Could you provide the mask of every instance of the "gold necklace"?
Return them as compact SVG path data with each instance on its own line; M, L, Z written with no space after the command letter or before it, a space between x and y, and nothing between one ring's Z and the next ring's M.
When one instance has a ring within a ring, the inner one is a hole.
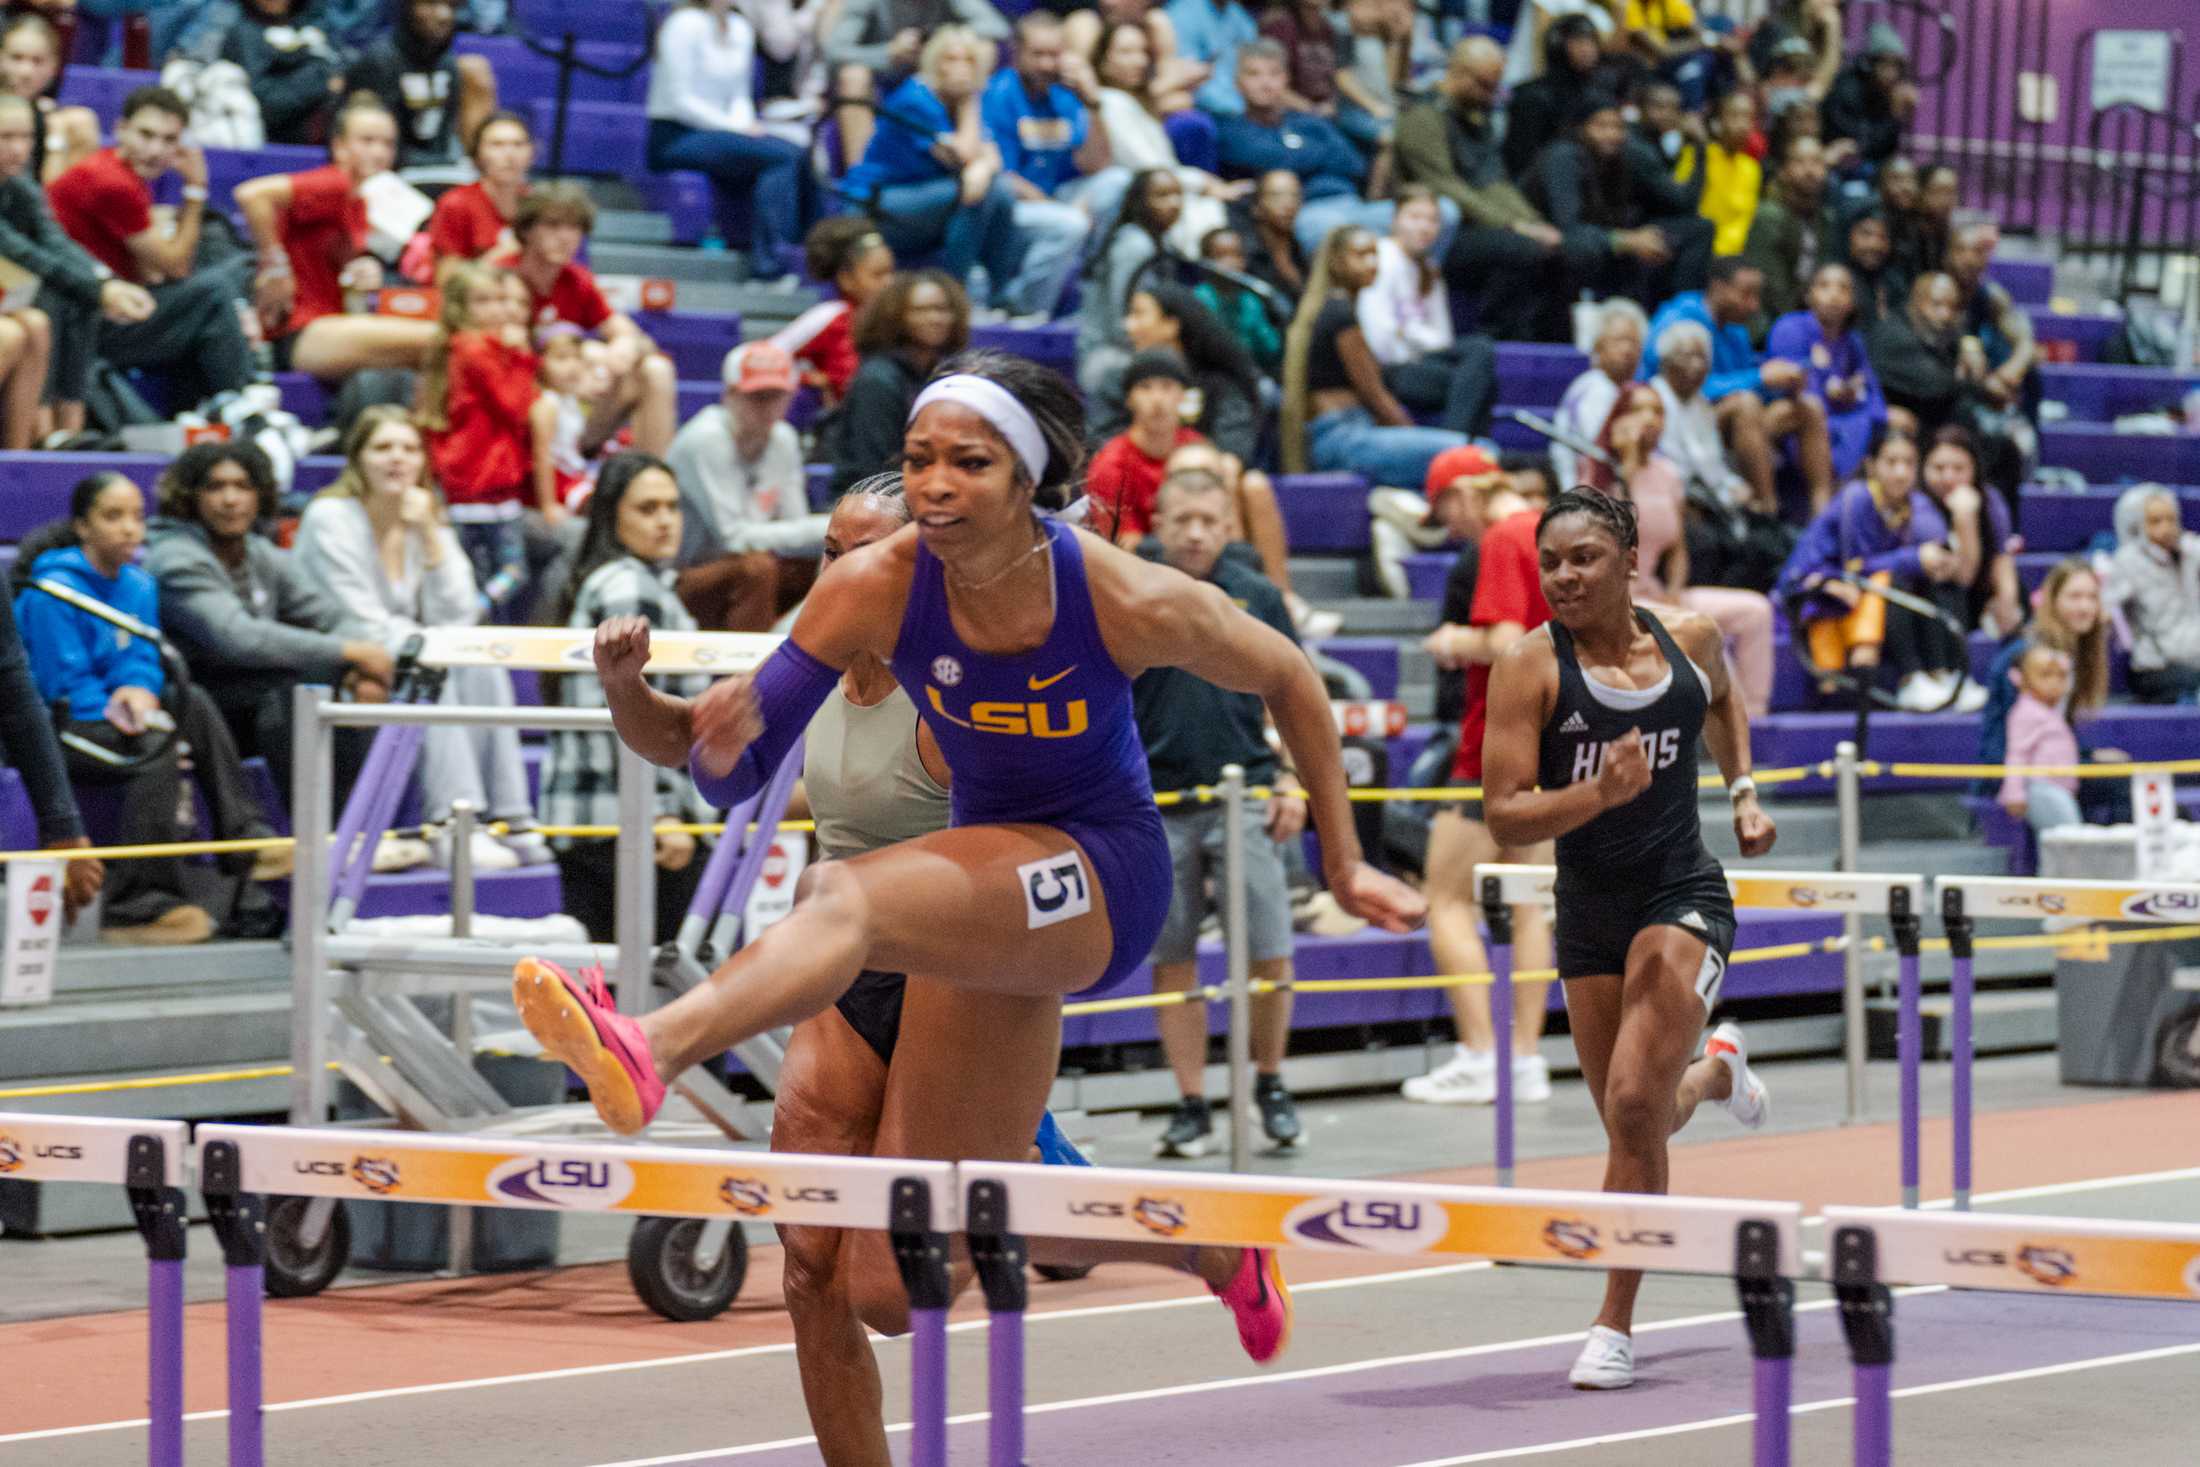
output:
M948 574L967 592L981 591L1003 579L1012 571L1048 546L1049 539L1042 533L1034 545L1024 552L1014 557L998 571L981 581L973 582L964 579L952 566L948 566Z

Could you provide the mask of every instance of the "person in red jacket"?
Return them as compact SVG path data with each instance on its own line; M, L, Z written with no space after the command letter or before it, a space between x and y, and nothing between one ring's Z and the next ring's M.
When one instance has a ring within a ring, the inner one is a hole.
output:
M470 156L480 176L478 181L449 189L439 196L426 230L438 285L455 266L502 252L517 252L517 240L512 227L519 203L529 190L529 178L535 158L535 143L527 120L516 112L499 110L483 121L470 140Z
M423 370L416 420L425 432L433 475L443 488L455 531L492 606L505 604L525 581L527 560L522 519L534 467L532 413L538 394L538 361L525 323L526 287L510 272L463 264L446 281L438 333ZM554 498L538 506L550 524L564 516Z
M264 176L239 185L234 194L259 252L253 292L254 304L281 371L293 368L332 383L366 368L417 368L436 334L434 322L356 312L349 305L350 297L381 288L383 263L367 252L367 216L360 186L392 167L397 145L396 122L384 104L372 93L359 93L347 100L333 124L330 164L299 173Z
M828 408L837 405L860 365L852 334L854 317L891 280L896 266L893 253L869 216L855 214L830 217L811 229L804 242L806 274L833 287L833 296L802 313L771 339L802 364L804 384L820 392Z

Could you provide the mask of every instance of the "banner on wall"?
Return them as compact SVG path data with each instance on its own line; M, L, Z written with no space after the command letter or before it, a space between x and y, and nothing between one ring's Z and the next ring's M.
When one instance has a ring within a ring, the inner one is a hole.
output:
M2128 103L2159 114L2169 111L2174 40L2171 32L2152 30L2103 30L2094 35L2090 89L2091 106L2094 111Z

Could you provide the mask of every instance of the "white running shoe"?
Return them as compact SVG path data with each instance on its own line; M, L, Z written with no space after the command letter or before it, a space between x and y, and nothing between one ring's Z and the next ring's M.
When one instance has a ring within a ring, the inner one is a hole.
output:
M1706 1043L1705 1054L1727 1065L1732 1080L1730 1096L1723 1103L1737 1121L1749 1129L1761 1129L1769 1115L1769 1090L1748 1065L1746 1042L1739 1027L1730 1022L1717 1026Z
M1631 1337L1600 1325L1591 1327L1586 1341L1568 1375L1570 1385L1579 1390L1615 1390L1629 1388L1634 1382L1634 1367Z
M1409 1079L1402 1085L1402 1093L1407 1100L1426 1104L1481 1105L1494 1103L1496 1080L1494 1056L1489 1052L1465 1050L1461 1047L1450 1061L1426 1075Z
M1512 1091L1514 1103L1544 1103L1551 1098L1552 1091L1548 1061L1540 1054L1522 1056L1515 1056L1512 1063Z
M1966 676L1963 680L1951 711L1966 715L1977 712L1983 708L1988 700L1988 692L1984 686Z
M1896 700L1899 710L1912 712L1927 712L1940 707L1948 698L1949 688L1933 674L1921 671L1912 674L1900 685Z

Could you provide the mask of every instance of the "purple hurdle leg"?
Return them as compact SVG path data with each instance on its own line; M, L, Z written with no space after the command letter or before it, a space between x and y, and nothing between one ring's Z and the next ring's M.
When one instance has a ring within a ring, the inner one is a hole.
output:
M912 1354L912 1428L911 1467L947 1467L946 1309L942 1308L916 1308L911 1310Z
M148 1261L148 1406L150 1467L183 1467L183 1378L184 1366L183 1265L187 1250L184 1197L179 1189L168 1186L166 1144L158 1135L136 1135L128 1143L125 1185L137 1228L146 1246Z
M229 1467L265 1467L262 1410L262 1305L264 1294L264 1266L259 1263L231 1265L226 1269L226 1298L229 1422Z
M1755 1359L1753 1370L1753 1467L1787 1467L1791 1460L1790 1421L1792 1398L1792 1357Z
M148 1411L150 1424L149 1464L153 1467L183 1467L183 1261L179 1259L154 1259L149 1265Z
M1490 938L1491 987L1490 1006L1494 1040L1495 1092L1494 1116L1496 1180L1501 1187L1514 1184L1514 1124L1512 1066L1514 1015L1512 920L1510 908L1504 904L1502 879L1494 876L1482 878L1483 911Z
M910 1307L912 1441L909 1467L947 1467L947 1359L946 1312L952 1298L945 1237L935 1229L931 1185L920 1177L897 1178L890 1189L888 1232Z
M1952 1138L1954 1207L1958 1210L1969 1210L1972 1187L1972 1165L1973 1120L1972 1091L1974 1047L1973 1032L1973 958L1967 954L1953 959L1952 992Z
M1869 1227L1848 1226L1837 1229L1831 1241L1830 1263L1841 1320L1852 1358L1855 1402L1852 1419L1854 1467L1888 1467L1892 1460L1891 1371L1894 1354L1891 1293L1878 1279L1875 1235Z
M1025 1398L1025 1351L1024 1312L1016 1310L994 1312L990 1319L988 1400L989 1418L988 1467L1023 1467L1024 1436L1023 1417Z
M1973 1005L1974 993L1973 954L1974 923L1965 910L1961 887L1942 892L1942 918L1952 960L1951 996L1952 1004L1951 1054L1953 1193L1955 1209L1968 1211L1972 1187L1972 1125Z
M1899 964L1898 1053L1900 1076L1900 1158L1902 1203L1905 1208L1916 1208L1920 1201L1920 1065L1922 1044L1920 1002L1921 981L1918 956L1904 953Z

